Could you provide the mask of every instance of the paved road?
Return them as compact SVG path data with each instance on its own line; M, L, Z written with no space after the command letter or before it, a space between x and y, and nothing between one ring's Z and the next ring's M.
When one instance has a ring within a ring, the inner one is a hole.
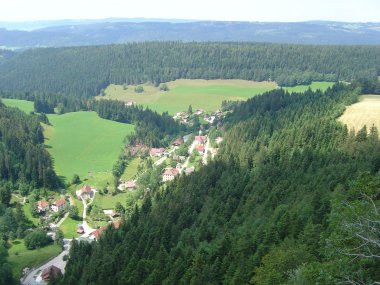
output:
M154 163L153 162L153 167L156 166L157 166L163 163L167 158L167 156L164 156L162 157ZM170 154L176 150L174 148L168 152Z
M84 232L84 236L87 236L94 231L96 230L92 228L87 224L86 219L86 214L87 206L91 204L95 198L96 192L95 190L93 196L88 204L86 204L85 200L82 199L83 207L83 217L82 226L85 233Z
M43 270L51 265L53 265L61 269L63 274L66 266L66 261L63 260L63 256L68 254L71 244L71 239L64 239L64 249L60 254L43 265L37 268L32 270L21 282L23 284L43 284L45 283L41 283L41 277L40 275L42 271Z

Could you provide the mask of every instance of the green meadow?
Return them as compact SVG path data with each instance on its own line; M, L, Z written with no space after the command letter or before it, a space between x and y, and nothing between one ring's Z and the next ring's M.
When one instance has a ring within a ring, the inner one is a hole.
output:
M214 111L220 108L223 101L233 101L244 100L271 90L280 88L275 82L257 82L241 80L192 80L182 79L166 83L170 91L160 91L158 87L147 84L142 85L145 91L141 93L135 93L135 85L130 85L125 88L120 85L110 85L106 88L104 97L98 97L98 98L119 100L127 102L132 101L152 109L160 113L167 111L173 115L177 112L186 111L190 104L194 110L202 108L207 111ZM301 92L306 91L309 87L314 90L319 89L324 90L333 85L331 82L314 82L311 84L283 88L291 92Z
M39 265L43 263L47 260L58 255L62 250L60 246L56 244L51 244L42 248L37 249L33 250L28 250L25 246L23 240L16 240L11 242L11 246L8 252L9 254L8 259L11 265L14 276L18 279L21 277L22 271L23 268L27 267L31 268Z
M133 130L133 125L120 123L102 119L94 112L77 112L60 115L48 115L51 126L44 125L45 143L54 160L54 166L58 175L71 179L74 174L78 174L81 178L85 177L88 173L94 174L103 171L110 171L123 147L123 141L126 135L130 134Z
M16 107L20 109L26 113L30 113L30 112L34 111L34 103L31 101L22 100L12 99L1 98L1 100L6 106L11 107Z

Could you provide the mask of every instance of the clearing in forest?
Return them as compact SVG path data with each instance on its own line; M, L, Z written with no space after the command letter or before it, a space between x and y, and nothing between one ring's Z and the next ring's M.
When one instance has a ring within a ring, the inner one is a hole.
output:
M71 179L73 174L77 174L83 179L89 172L94 173L102 171L111 171L122 149L124 137L133 131L133 125L120 123L100 118L95 112L75 112L61 115L47 115L52 126L44 126L45 143L48 147L48 150L53 157L55 169L58 175Z
M144 92L140 93L135 92L136 86L132 85L125 86L112 84L107 87L104 97L97 97L99 98L119 100L127 102L134 102L150 108L160 113L167 111L173 115L177 112L186 111L189 105L192 105L193 110L199 109L203 109L207 111L215 111L220 108L223 101L231 101L246 100L252 97L280 87L274 82L258 82L242 80L199 80L181 79L166 83L169 88L169 91L162 91L157 87L148 84L140 85L144 87ZM315 82L310 85L304 85L284 88L290 92L303 92L308 88L325 90L334 83L327 82Z
M1 100L6 106L11 107L16 107L20 109L26 113L30 113L30 112L34 111L34 104L32 101L22 100L12 99L2 98Z
M369 132L371 126L374 125L380 130L380 95L364 95L360 97L359 102L347 107L343 114L338 120L344 124L346 124L349 130L354 129L356 132L366 125Z

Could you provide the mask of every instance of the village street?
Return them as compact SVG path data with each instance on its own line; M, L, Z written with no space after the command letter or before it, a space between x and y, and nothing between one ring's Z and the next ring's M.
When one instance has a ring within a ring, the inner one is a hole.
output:
M64 255L68 255L71 244L72 239L64 239L64 250L57 256L46 263L30 272L22 281L21 279L21 284L26 284L30 285L35 284L46 284L41 282L41 278L40 274L42 270L50 266L51 265L53 265L61 269L62 273L64 273L65 269L66 261L63 260Z

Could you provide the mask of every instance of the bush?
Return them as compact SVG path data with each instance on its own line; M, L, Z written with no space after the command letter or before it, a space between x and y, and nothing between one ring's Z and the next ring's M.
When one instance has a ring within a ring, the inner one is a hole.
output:
M140 93L144 92L144 90L143 86L139 85L140 86L135 87L135 91L136 93Z
M169 86L168 88L167 84L164 83L160 85L159 90L162 91L168 91L169 90Z
M27 249L33 249L42 247L52 242L53 241L51 237L46 234L47 233L41 230L35 230L27 235L24 240L25 245Z

